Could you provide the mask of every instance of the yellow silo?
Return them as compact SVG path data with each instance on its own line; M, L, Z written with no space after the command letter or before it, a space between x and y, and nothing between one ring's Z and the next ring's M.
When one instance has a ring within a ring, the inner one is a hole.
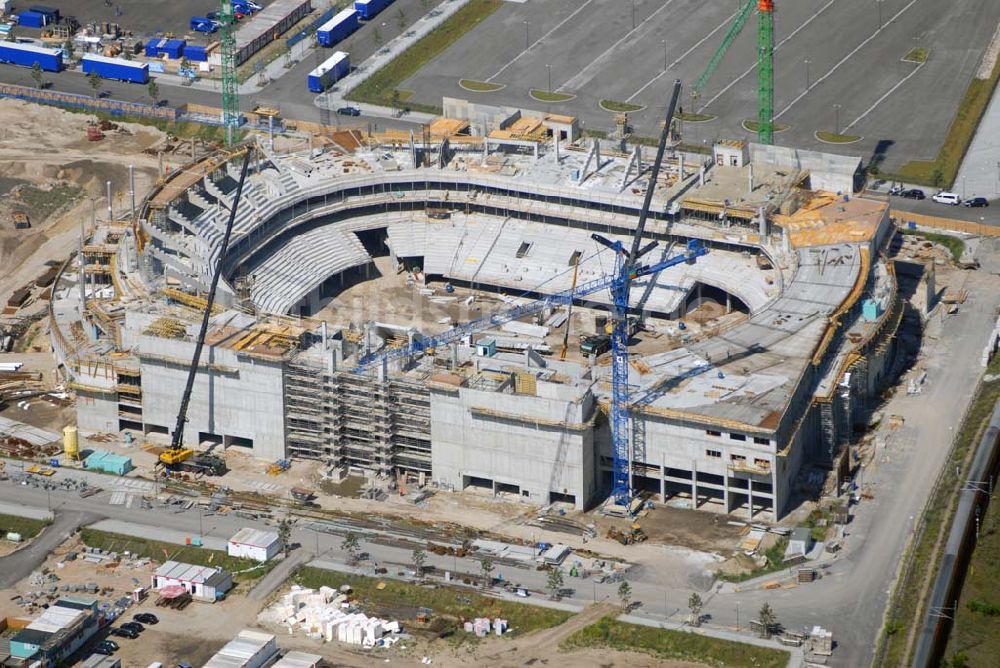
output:
M76 426L70 425L64 428L64 453L70 460L79 460L79 448L78 431Z

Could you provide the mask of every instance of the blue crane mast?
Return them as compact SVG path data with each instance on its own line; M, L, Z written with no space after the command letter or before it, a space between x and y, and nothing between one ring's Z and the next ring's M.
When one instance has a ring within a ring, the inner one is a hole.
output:
M630 247L617 240L610 240L598 234L590 235L594 240L615 253L615 270L612 274L513 308L480 318L429 337L415 339L405 347L384 350L363 356L353 371L360 373L459 341L472 334L537 313L549 307L566 305L580 298L608 288L612 298L612 397L611 408L613 479L612 498L617 505L627 506L632 497L629 448L630 442L628 371L628 334L627 317L630 293L633 281L683 263L693 263L708 251L698 240L688 240L684 251L653 264L642 264L641 258L658 246L658 241L653 241L640 248L656 183L664 155L670 125L680 92L681 84L677 79L674 86L640 214Z

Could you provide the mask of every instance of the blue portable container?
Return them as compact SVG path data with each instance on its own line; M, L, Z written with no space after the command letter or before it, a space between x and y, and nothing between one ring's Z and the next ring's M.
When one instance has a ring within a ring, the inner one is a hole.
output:
M356 9L348 7L337 14L324 24L317 29L317 40L320 46L327 47L331 47L344 39L354 32L359 26L358 18L359 14Z
M176 40L167 40L165 44L161 47L161 52L166 54L171 59L180 59L182 56L183 50L186 44L185 40L174 39Z
M45 48L32 45L12 42L0 42L0 62L27 67L31 67L37 62L43 71L52 72L57 72L63 69L62 50Z
M316 93L321 93L348 74L350 70L349 54L338 50L336 53L309 74L307 81L309 90Z
M29 10L18 13L18 24L21 26L31 28L41 28L49 24L50 22L47 16L38 12Z
M162 47L166 42L168 40L162 39L157 40L152 40L146 43L145 48L145 56L151 58L155 58L160 55Z
M370 20L387 7L391 2L391 0L355 0L355 8L358 12L361 18L365 20Z
M183 50L183 56L190 61L195 62L207 62L208 58L207 47L199 45L186 44Z
M31 5L28 9L32 11L46 16L48 23L55 23L59 21L60 17L60 13L58 9L43 5Z
M82 57L82 69L85 74L95 72L102 78L142 84L149 83L149 69L148 64L91 54L87 54Z

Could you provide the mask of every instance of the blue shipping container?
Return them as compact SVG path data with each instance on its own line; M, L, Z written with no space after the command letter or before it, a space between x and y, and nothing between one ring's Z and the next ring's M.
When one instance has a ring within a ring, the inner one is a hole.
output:
M87 54L82 57L82 69L85 74L95 72L102 78L142 84L149 83L149 69L148 64L91 54Z
M164 39L160 39L158 40L152 40L146 43L145 48L145 56L151 58L155 58L159 56L163 45L168 41Z
M199 45L195 45L187 44L183 50L183 56L190 61L195 62L207 62L208 58L207 51L207 47Z
M170 59L181 59L183 49L186 44L185 40L178 40L167 40L165 44L162 47L161 52L166 54Z
M350 67L349 54L338 50L327 60L309 74L307 80L309 90L316 93L322 93L349 73Z
M355 8L359 13L361 18L365 20L370 20L373 18L390 4L392 0L355 0Z
M44 15L48 18L48 22L51 23L58 22L60 17L60 13L58 9L43 5L31 5L28 10Z
M43 14L29 10L18 14L18 24L21 26L31 28L41 28L45 26L50 22L47 16Z
M27 44L8 42L0 42L0 62L8 63L28 67L32 67L37 61L44 72L59 72L63 66L61 50L51 49Z
M348 7L337 14L327 22L317 29L317 40L320 46L327 47L331 47L344 39L354 32L359 26L358 19L359 15L356 9Z

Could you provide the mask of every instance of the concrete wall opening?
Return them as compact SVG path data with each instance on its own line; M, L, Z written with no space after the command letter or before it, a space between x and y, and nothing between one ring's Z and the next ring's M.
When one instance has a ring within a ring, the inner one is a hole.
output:
M576 506L576 498L573 494L554 492L549 492L549 503L566 503Z
M223 443L225 447L240 447L242 448L253 449L254 444L252 439L248 438L233 436L223 436Z
M473 488L486 489L492 492L494 488L493 482L491 479L473 476L463 476L463 489L468 488Z
M497 482L495 489L496 493L506 493L516 495L520 495L520 486L513 484Z
M701 310L706 312L706 317L715 317L726 313L737 312L749 314L750 309L743 301L736 296L720 288L702 283L697 281L692 288L685 302L685 312L690 315L693 311Z

